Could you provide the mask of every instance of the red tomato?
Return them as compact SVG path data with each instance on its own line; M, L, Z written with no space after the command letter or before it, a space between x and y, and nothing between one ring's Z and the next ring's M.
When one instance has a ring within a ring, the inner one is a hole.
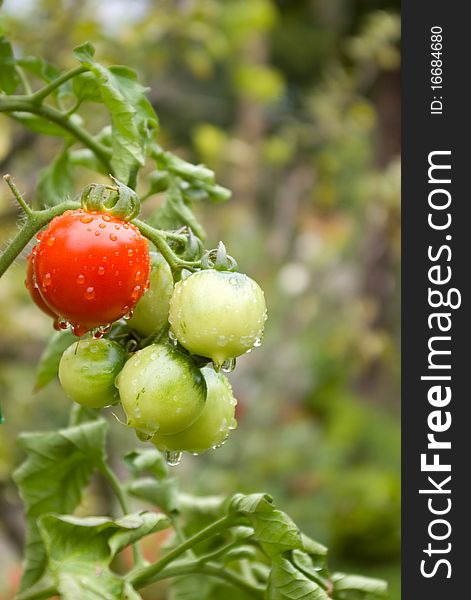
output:
M92 329L109 324L131 312L135 305L149 285L150 261L147 241L134 225L105 213L90 212L79 209L68 211L52 220L41 235L33 256L33 266L39 293L46 304L63 319L71 324L75 334L81 335Z
M57 314L52 311L42 298L40 293L37 287L34 282L33 271L33 253L30 253L27 259L27 267L26 274L25 285L28 290L33 301L38 307L41 311L55 319L57 319Z

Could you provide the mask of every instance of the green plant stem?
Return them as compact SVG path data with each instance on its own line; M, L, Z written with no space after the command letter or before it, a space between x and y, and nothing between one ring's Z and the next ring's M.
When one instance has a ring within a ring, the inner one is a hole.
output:
M133 571L130 575L129 579L131 584L138 587L142 587L152 582L157 574L164 570L165 567L192 548L206 539L215 535L225 530L234 525L234 517L230 516L224 516L188 539L167 553L165 556L155 563L146 567Z
M32 92L31 87L23 69L18 65L16 65L15 68L21 81L22 86L25 93L26 94L30 95Z
M79 204L74 201L67 201L42 211L31 211L27 216L27 218L20 230L1 255L0 258L0 278L36 233L52 219L67 210L78 208Z
M200 262L192 262L183 260L178 257L169 246L166 241L167 236L166 232L161 231L138 219L134 219L132 222L138 227L142 234L150 240L159 250L173 271L177 271L185 268L186 269L193 271L200 265Z
M8 174L3 177L3 178L6 183L9 187L18 203L23 210L27 215L32 215L33 209L27 204L22 195L14 183L11 179L11 176Z
M36 586L36 585L24 591L19 593L15 596L15 600L40 600L50 598L54 596L58 595L58 590L52 585L44 587L45 586Z
M67 114L47 105L41 104L31 100L32 96L23 95L25 96L8 96L0 97L0 112L23 112L35 114L55 123L70 133L79 141L80 141L94 153L106 169L108 173L113 174L113 172L110 161L111 155L109 149L98 142L84 129L71 120Z
M223 580L241 589L252 596L259 599L264 597L264 592L265 588L261 586L251 584L244 579L236 572L221 565L210 563L203 563L199 561L177 564L166 569L158 573L149 581L143 585L138 585L138 587L143 587L151 583L169 578L193 574L203 574Z
M74 69L68 71L63 74L52 81L47 85L35 92L30 95L30 101L36 103L40 103L57 88L67 81L77 76L86 71L85 67L80 66Z
M110 485L117 498L124 515L127 515L130 511L126 495L120 482L113 471L106 462L103 461L99 467L101 473ZM133 555L134 561L137 566L140 566L144 564L144 559L139 545L136 541L133 545Z

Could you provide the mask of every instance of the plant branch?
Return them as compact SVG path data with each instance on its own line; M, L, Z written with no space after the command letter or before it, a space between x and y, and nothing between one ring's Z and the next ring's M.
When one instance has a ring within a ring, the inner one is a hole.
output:
M18 203L23 210L26 214L31 216L33 212L32 208L27 204L22 195L12 180L10 174L6 174L3 178L6 183L9 187Z
M244 579L236 571L214 563L203 563L199 561L194 561L196 562L176 564L164 570L157 574L149 581L143 585L137 587L144 587L144 586L164 579L192 574L203 574L223 580L241 589L252 596L259 599L264 597L265 588L261 586L251 584Z
M75 123L67 114L47 105L37 103L31 100L32 96L10 96L0 97L0 112L10 112L8 113L21 112L35 114L55 123L65 130L72 134L77 140L81 142L93 152L104 166L109 173L113 174L110 161L111 155L109 150L104 146L98 142L84 129Z
M138 219L134 219L133 222L139 229L143 235L149 239L159 250L173 271L177 271L185 268L193 271L200 265L200 261L193 262L182 260L170 247L166 242L166 238L169 237L167 233L157 229L146 223Z
M66 72L52 81L47 85L30 95L30 101L38 104L40 103L57 88L67 81L77 76L86 71L85 67L81 66Z
M119 480L113 471L104 460L99 467L101 473L110 485L117 498L124 516L125 515L129 514L130 510L125 492ZM143 556L139 545L136 541L132 546L133 550L133 556L135 564L139 566L143 564L144 562Z
M79 207L78 203L74 201L66 201L48 209L40 211L32 211L28 214L25 222L18 233L0 256L0 278L36 233L53 218L61 214L68 209L74 209Z
M154 581L154 577L163 570L168 565L186 552L206 539L215 535L231 527L234 523L234 516L226 516L221 518L188 539L167 553L165 556L155 563L141 569L138 569L131 573L129 579L131 584L138 587L142 587Z

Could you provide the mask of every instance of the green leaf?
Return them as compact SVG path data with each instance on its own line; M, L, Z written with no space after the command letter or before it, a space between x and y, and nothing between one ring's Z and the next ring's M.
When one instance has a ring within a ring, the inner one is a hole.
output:
M4 36L0 36L0 90L2 90L8 94L13 94L20 83L20 78L15 67L15 57L14 57L11 45Z
M132 451L124 455L124 461L127 467L132 471L134 475L139 475L144 472L148 472L155 476L158 479L162 479L166 477L168 473L168 466L166 461L161 452L154 448L142 450Z
M93 73L86 72L79 75L72 80L72 89L78 100L83 101L89 100L94 101L99 101L100 95L99 87Z
M191 228L194 234L202 240L206 239L206 234L203 228L196 218L189 203L185 200L181 190L176 180L171 179L164 203L149 219L150 224L165 229L177 229L183 226L187 226Z
M268 556L273 557L294 549L305 550L302 535L299 529L288 515L274 508L272 498L266 494L254 494L246 496L237 493L231 500L228 508L229 512L243 515L248 518L254 529L254 537Z
M132 543L151 533L167 528L170 524L168 519L162 515L150 512L130 514L116 520L105 517L80 517L48 514L39 518L39 528L47 555L49 572L62 598L72 600L79 598L95 599L110 598L139 598L135 591L120 577L109 569L110 562L120 551Z
M67 199L71 196L74 190L74 180L72 166L70 162L68 150L63 150L50 165L40 171L37 188L39 203L41 209L54 206Z
M39 57L35 56L27 56L17 60L17 63L25 70L31 73L43 81L49 83L61 75L61 70Z
M35 384L34 388L36 391L42 389L48 384L57 376L60 360L64 351L76 340L75 336L68 330L55 332L51 335L47 344L40 358L36 373Z
M267 592L267 600L329 600L327 593L315 582L310 579L296 568L289 560L283 557L279 556L273 562L269 578Z
M52 432L22 434L19 439L20 446L27 452L27 458L16 470L13 475L14 480L18 487L26 510L27 530L24 571L21 583L22 591L34 584L43 575L46 563L46 553L38 530L37 521L40 516L50 512L71 513L80 502L83 488L88 484L91 474L105 459L105 438L107 426L105 421L101 419L96 421Z
M174 514L178 512L180 507L178 494L177 481L174 477L159 481L149 478L144 478L131 482L128 487L129 494L144 500L152 504L160 509L167 514Z
M71 165L83 167L97 173L108 175L107 171L104 167L101 161L97 159L96 155L90 150L87 148L81 148L73 151L69 151L69 161Z
M38 116L29 113L21 112L11 113L11 117L24 125L24 126L37 133L58 137L64 137L67 135L63 128L58 125Z
M334 573L331 578L334 585L334 597L341 599L352 598L351 592L357 592L356 597L366 600L372 600L378 598L388 598L388 587L386 582L382 580L356 575L350 575L342 573Z
M215 585L214 581L205 576L195 574L189 576L179 577L172 580L169 595L169 600L205 600L210 596L211 592Z
M135 72L128 68L119 66L107 68L93 60L93 47L89 44L85 44L74 50L75 56L88 70L92 75L96 84L96 92L89 79L84 83L85 79L81 76L77 78L82 86L79 90L88 99L92 99L103 102L109 110L112 124L112 156L111 163L116 177L120 180L127 183L137 169L144 164L151 130L158 126L157 116L145 95L146 89L138 82Z

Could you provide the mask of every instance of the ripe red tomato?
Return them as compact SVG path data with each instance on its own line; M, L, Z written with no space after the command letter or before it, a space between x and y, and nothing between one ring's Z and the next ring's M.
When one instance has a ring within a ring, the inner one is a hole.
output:
M27 267L26 274L25 285L28 290L33 301L38 307L42 311L49 316L50 316L56 320L58 315L52 311L42 298L37 286L34 281L33 272L33 253L30 253L27 259Z
M41 234L33 256L33 267L39 294L48 307L63 319L71 324L76 335L82 335L89 330L109 324L131 312L135 305L149 285L150 261L147 241L134 225L105 213L91 212L78 209L63 214L53 219Z

